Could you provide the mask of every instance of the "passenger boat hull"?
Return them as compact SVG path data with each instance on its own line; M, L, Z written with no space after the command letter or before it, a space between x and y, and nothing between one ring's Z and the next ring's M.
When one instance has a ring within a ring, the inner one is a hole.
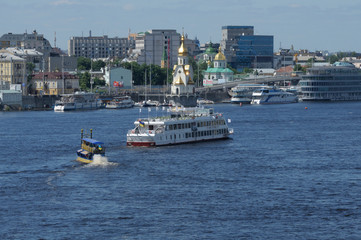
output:
M230 134L232 134L233 130L229 129L232 130L227 133L200 137L192 137L184 138L185 133L181 134L180 133L168 135L168 137L164 134L127 134L127 146L138 147L146 147L163 146L183 144L217 140L226 139L230 138ZM171 135L172 139L169 141Z
M127 142L127 146L136 147L149 147L164 146L175 145L191 143L203 142L219 140L230 139L230 137L228 136L225 136L217 138L201 139L187 141L169 142L158 142L160 143L152 142Z
M88 164L93 162L93 160L91 159L89 159L78 156L76 160L77 161L81 163L83 163Z
M222 114L214 113L213 108L185 108L179 109L176 107L170 110L171 114L168 116L164 116L160 117L139 119L134 122L134 128L128 131L127 136L127 146L140 146L147 147L172 145L190 143L223 139L227 139L233 133L233 129L229 128Z

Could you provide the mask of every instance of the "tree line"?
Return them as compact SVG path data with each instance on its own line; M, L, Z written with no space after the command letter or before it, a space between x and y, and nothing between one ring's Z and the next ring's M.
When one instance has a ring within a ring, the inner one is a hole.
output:
M92 68L92 71L99 71L103 68L110 65L111 68L121 67L132 71L134 85L144 85L146 80L149 85L151 80L151 85L162 85L171 84L173 79L172 74L173 69L174 68L170 67L167 74L167 68L162 68L158 65L152 64L149 65L145 64L139 64L136 62L122 62L118 59L115 60L109 63L99 60L91 62L91 58L79 57L77 63L79 81L81 89L90 89L90 74L89 72ZM193 58L189 57L189 64L192 66L194 74L193 81L197 84L202 85L203 77L203 71L207 69L207 64L205 61L197 63ZM93 78L94 82L93 87L98 86L105 86L105 81L98 78ZM86 71L82 73L80 71ZM198 73L198 68L199 70L199 76Z

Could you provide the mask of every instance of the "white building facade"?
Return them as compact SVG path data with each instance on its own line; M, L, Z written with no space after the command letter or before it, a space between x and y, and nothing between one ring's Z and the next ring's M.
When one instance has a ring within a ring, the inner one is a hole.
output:
M92 58L114 58L112 57L124 58L126 57L129 49L129 43L128 38L119 38L117 37L113 38L109 38L106 35L102 36L91 36L91 33L89 37L72 37L68 42L68 55L70 56Z
M177 63L177 59L178 55L177 52L180 45L180 34L175 31L177 30L162 29L158 30L151 30L147 32L143 33L139 33L136 39L135 43L136 47L133 53L137 59L138 64L153 64L161 66L161 62L163 57L163 52L165 48L166 50L167 57L169 61L168 66L172 66Z

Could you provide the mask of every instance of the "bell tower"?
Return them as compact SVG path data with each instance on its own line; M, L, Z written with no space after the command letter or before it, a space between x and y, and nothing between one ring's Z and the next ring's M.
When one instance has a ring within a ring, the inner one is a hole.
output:
M179 105L188 106L196 106L195 85L193 79L193 70L192 66L188 62L188 50L185 45L184 34L181 37L181 42L180 46L178 50L178 64L174 65L173 72L173 79L171 89L171 94L170 96L174 102L175 102Z

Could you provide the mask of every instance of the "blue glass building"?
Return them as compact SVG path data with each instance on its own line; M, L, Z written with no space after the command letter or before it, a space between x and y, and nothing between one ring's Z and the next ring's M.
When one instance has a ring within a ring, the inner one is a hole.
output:
M222 26L222 37L221 46L224 53L227 59L228 64L239 71L241 71L245 68L273 68L273 36L258 35L254 35L254 26Z
M231 66L238 69L251 68L273 68L273 36L252 35L250 36L239 36L238 43L235 50L236 55L235 58L236 62L230 63L234 66Z

